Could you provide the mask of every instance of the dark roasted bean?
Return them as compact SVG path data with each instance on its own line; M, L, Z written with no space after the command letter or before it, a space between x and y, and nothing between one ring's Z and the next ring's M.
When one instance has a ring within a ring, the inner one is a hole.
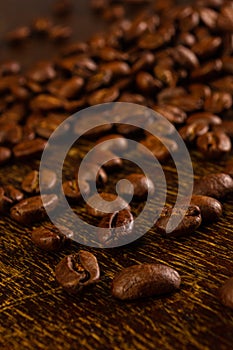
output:
M53 194L49 195L43 195L42 197L38 196L25 199L21 201L17 204L12 207L10 213L12 219L21 224L25 224L26 225L34 223L45 219L47 211L51 211L54 210L58 203L58 197Z
M112 73L111 72L106 70L106 71L99 72L93 75L89 78L87 83L85 87L86 91L89 92L93 91L104 86L108 85L110 82L112 77Z
M111 7L108 7L103 10L102 17L105 20L110 22L115 20L119 20L123 18L125 15L125 10L124 6L120 5L121 4L117 5L117 4L115 5L111 5Z
M102 192L103 193L96 194L91 197L88 199L88 203L86 208L88 214L93 216L96 217L102 217L108 214L114 213L114 212L125 209L130 210L130 208L128 204L124 199L119 196L113 194ZM100 202L101 204L101 210L100 207Z
M189 85L189 90L191 94L192 95L200 99L204 100L210 96L211 94L211 90L209 86L202 84L198 84L197 83Z
M69 80L65 81L61 86L61 87L58 92L58 95L62 98L66 98L68 99L72 98L77 97L84 84L84 82L83 78L79 77L74 77Z
M78 182L75 180L71 180L63 183L63 190L65 195L69 200L73 202L77 202L81 200L82 199L82 195L79 186L81 184L82 193L85 193L87 196L90 192L90 184L89 186L88 182L82 181L81 180L78 186Z
M57 42L63 41L69 39L72 34L72 30L70 26L69 26L55 25L57 26L53 26L49 31L49 37L52 41Z
M93 150L90 156L90 162L94 164L99 164L97 165L103 166L104 169L109 172L114 171L120 168L122 168L123 163L122 159L110 151L108 150L95 149L97 150ZM106 160L109 159L108 161Z
M169 121L174 124L182 124L186 120L187 116L185 112L180 108L177 106L168 105L167 103L160 106L153 106L153 110L158 113L163 117L165 117Z
M192 51L188 48L184 46L180 45L179 45L172 51L171 52L172 56L176 62L178 64L183 66L188 69L191 69L196 68L199 66L199 62L197 57L195 53L196 52L192 50Z
M134 224L134 220L133 216L129 210L125 209L118 212L114 212L113 214L109 214L103 217L99 224L100 229L97 234L98 236L98 241L105 246L119 243L122 245L126 239L126 242L132 233ZM102 228L108 229L105 234L101 229Z
M146 94L148 93L150 94L161 89L162 87L162 83L158 80L156 79L150 74L147 72L141 71L137 74L136 79L136 81L137 87L141 92Z
M81 291L85 287L97 282L100 276L100 271L99 267L98 262L95 256L89 252L82 250L81 249L78 253L64 257L56 267L55 271L56 279L61 286L69 293L74 294Z
M7 213L10 207L13 203L13 201L7 196L3 187L0 187L0 213Z
M35 81L35 82L40 84L53 79L56 77L56 72L54 68L52 63L47 61L41 61L43 62L38 62L34 67L30 69L27 75L30 80Z
M19 190L14 187L15 186L10 185L6 185L5 187L4 185L4 191L6 196L11 200L13 204L18 202L22 200L24 198L24 194Z
M16 145L13 149L13 153L16 158L23 158L35 156L40 155L43 151L46 144L46 141L42 139L38 138L35 138L37 139L23 141Z
M82 168L78 169L76 172L76 180L80 179L78 180L81 182L95 183L100 186L102 186L106 183L108 178L106 172L101 168L99 168L99 165L93 163L87 162L86 162L82 164Z
M37 228L31 232L31 238L33 243L40 248L47 251L56 251L62 248L69 240L73 238L73 234L74 235L72 231L65 227L57 227L53 225L48 225Z
M224 173L213 173L215 174L210 174L202 177L194 183L194 185L193 194L198 195L203 195L213 197L217 199L220 199L233 192L233 179L228 175Z
M159 233L166 237L177 237L190 235L192 233L199 227L202 221L201 212L198 206L191 205L187 208L183 208L175 209L171 207L164 207L161 214L159 218L155 224L155 230ZM167 226L168 222L172 216L180 219L181 221L177 226L172 228L172 230Z
M52 171L48 169L43 169L39 171L41 172L40 173L36 170L32 171L31 172L27 174L22 183L21 186L24 191L28 193L35 193L33 194L39 193L40 189L44 192L50 191L54 188L56 184L57 178L56 174Z
M214 198L206 196L198 195L193 195L190 203L191 205L195 205L199 207L201 211L201 216L203 221L208 221L210 222L218 220L221 217L222 213L222 205L219 201Z
M189 116L186 121L187 124L200 123L198 122L205 123L212 126L217 125L221 125L222 121L222 119L218 116L210 112L201 112L197 113L194 113Z
M116 152L121 151L119 152L126 150L128 147L128 140L124 137L122 135L116 134L109 134L105 136L104 136L97 141L96 144L98 145L98 149L103 150L108 150L112 152Z
M118 97L119 95L119 90L113 86L114 87L109 88L105 88L94 92L90 95L88 96L87 101L91 106L94 105L115 101Z
M233 95L233 76L231 75L229 75L219 79L212 82L211 81L211 85L214 89L229 93L231 95ZM230 101L229 95L228 98ZM227 104L227 108L229 108L228 106ZM225 98L226 100L226 97Z
M219 296L220 300L223 305L232 309L233 309L233 277L229 279L223 284L224 285L220 288L219 292Z
M100 66L100 71L110 71L113 77L118 77L130 74L130 67L126 62L120 61L114 61L110 62L102 63Z
M210 97L208 97L205 101L204 106L204 110L214 113L219 113L226 109L230 109L232 105L232 96L230 93L226 92L218 91L220 92L213 92Z
M134 265L130 267L124 269L119 273L115 276L112 282L112 292L113 296L119 299L124 300L130 300L137 299L142 297L159 296L163 294L171 293L179 289L181 283L181 279L177 271L167 266L159 264L142 264L140 265Z
M132 193L134 197L134 198L140 200L142 200L146 198L148 194L153 195L155 190L153 182L149 178L142 174L140 174L134 173L136 174L131 174L124 178L127 180L132 184L133 188L130 187L127 182L121 182L118 187L119 194L123 196L131 196Z
M60 126L58 134L60 136L68 131L70 127L69 123L64 123L61 127L60 125L67 117L67 115L51 113L52 114L48 114L46 118L41 119L37 124L35 128L35 130L38 136L48 139L55 130Z
M209 36L211 37L205 37L196 43L192 46L192 50L199 58L203 58L212 57L220 47L222 43L222 39L219 37L213 37Z
M178 148L177 142L173 140L165 137L161 137L161 140L158 139L151 135L152 136L148 136L145 140L139 142L148 149L158 160L162 162L166 161L170 154L170 152L175 152ZM148 152L144 154L148 156Z
M231 151L231 141L229 137L223 132L207 132L197 138L197 146L201 153L208 159L217 159L222 157L227 154Z
M205 63L199 67L194 69L191 73L191 78L195 80L198 80L205 81L214 77L217 76L222 69L222 61L219 59L215 59L217 60L209 61L206 63Z
M42 94L41 95L37 95L30 103L30 108L31 106L32 111L47 111L59 109L63 107L64 105L64 103L62 99L50 95Z
M11 157L11 150L8 148L0 146L0 165L1 165L7 162Z
M179 133L183 140L188 143L193 143L197 138L198 137L207 133L209 129L209 124L204 121L205 122L197 121L199 122L194 122L186 125L183 127L179 129Z

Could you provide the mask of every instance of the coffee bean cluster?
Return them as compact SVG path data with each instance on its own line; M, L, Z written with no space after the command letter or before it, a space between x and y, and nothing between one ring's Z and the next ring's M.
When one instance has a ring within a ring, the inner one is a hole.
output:
M22 72L20 63L14 60L0 63L0 166L17 161L23 162L28 159L39 157L43 151L47 140L56 128L72 113L93 105L116 101L130 102L147 106L164 116L174 125L189 148L196 148L207 159L219 160L230 155L233 135L232 106L233 82L233 10L231 0L198 0L191 5L175 5L172 0L155 1L137 0L118 1L108 0L91 0L91 7L105 19L114 22L106 33L96 34L86 42L74 42L64 47L61 54L54 60L37 62L27 71ZM134 218L125 200L129 194L128 188L122 185L120 189L122 197L117 198L126 209L105 215L104 211L94 209L97 198L91 195L91 185L96 181L99 187L106 185L108 173L120 170L124 162L114 153L117 148L127 149L127 137L138 132L136 126L131 126L129 113L113 124L106 124L91 131L84 136L97 138L97 145L106 140L111 140L111 146L102 149L103 155L95 156L79 176L83 191L88 195L93 206L87 205L86 210L89 215L99 218L99 226L109 229L107 236L98 236L99 243L107 244L132 234ZM154 230L167 237L166 226L171 215L184 215L182 222L168 235L176 237L192 234L203 222L215 221L222 215L222 200L233 192L233 163L229 158L223 173L209 174L196 181L189 208L184 213L182 208L174 212L170 206L165 206L158 221L154 225ZM23 180L20 191L9 184L0 187L0 212L8 215L23 226L47 219L46 211L53 211L59 203L59 198L52 192L56 185L56 174L48 170L41 174L41 183L46 193L42 199L39 192L38 169L32 169ZM112 294L122 300L167 293L180 287L180 278L177 272L167 266L151 264L143 264L125 269L113 279ZM98 263L93 254L81 250L76 254L64 258L56 268L56 279L69 292L74 293L97 281L100 275ZM30 25L17 28L6 35L6 41L10 44L20 44L32 37L43 35L52 42L64 40L70 37L72 31L69 26L56 25L48 18L38 18ZM58 250L74 236L67 228L66 233L47 223L32 232L32 241L41 248L47 250ZM140 202L155 190L153 182L142 174L128 175L134 189L134 199ZM160 162L165 162L169 156L169 151L162 142L145 131L140 143L150 149ZM74 169L73 179L63 182L63 191L70 202L77 203L82 199L77 178L79 169ZM230 279L219 292L223 303L232 308L233 285ZM146 5L144 10L132 20L125 17L125 3ZM56 15L63 15L72 9L70 1L60 0L55 3L53 10ZM176 151L178 147L172 137L174 130L172 126L171 129L161 130L162 139L170 143L170 150ZM145 118L145 127L156 127L156 121L149 113ZM107 154L113 157L99 171L96 179L96 169ZM100 195L107 201L115 200L116 196L103 190ZM78 136L82 126L79 121L72 130ZM133 114L131 121L138 117Z

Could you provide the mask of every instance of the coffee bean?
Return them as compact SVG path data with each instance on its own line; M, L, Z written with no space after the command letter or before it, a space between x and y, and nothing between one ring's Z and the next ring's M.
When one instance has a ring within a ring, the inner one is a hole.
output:
M90 157L90 159L89 157L91 163L100 165L101 166L108 172L116 171L117 169L122 168L123 164L123 163L122 159L112 153L111 151L107 150L102 150L98 149L96 150L92 150ZM106 160L109 159L108 161Z
M108 7L103 10L102 17L104 20L109 21L109 22L118 20L122 19L125 15L125 10L124 6L120 5L115 4L117 5L112 4L111 7Z
M65 195L69 200L73 202L77 202L81 200L82 199L82 195L78 184L76 180L71 180L63 183L63 190ZM82 193L85 193L87 196L90 192L90 185L87 183L89 182L81 181L80 182L82 190Z
M56 77L56 72L54 68L52 63L48 61L40 61L42 62L38 62L34 67L29 70L27 75L30 80L35 81L35 82L40 84L53 79Z
M39 193L39 172L35 170L27 174L25 178L23 180L21 186L24 191L28 193Z
M231 75L227 76L223 77L225 78L221 78L212 82L211 81L211 85L214 89L219 90L223 92L226 92L232 95L233 93L233 76Z
M219 292L219 296L220 300L223 305L232 309L233 309L233 277L229 279L228 279L220 289Z
M224 173L213 173L215 174L210 174L202 177L194 183L194 185L193 194L197 195L201 195L213 197L217 199L219 199L223 198L229 194L232 193L233 189L233 179L228 175Z
M7 196L3 187L0 187L0 213L4 213L3 214L7 213L10 207L13 203L13 201Z
M107 62L100 65L100 71L110 71L113 77L118 77L130 74L130 67L126 62L120 61L113 61L111 62Z
M133 228L134 224L134 220L133 216L129 210L125 209L120 211L109 214L103 217L99 224L100 230L98 232L98 241L105 246L115 244L119 241L121 245L126 241L132 233ZM102 233L104 232L100 229L102 228L108 229L106 233Z
M105 151L106 150L116 153L119 151L125 151L128 147L128 140L124 137L122 135L116 134L109 134L97 140L96 145L98 145L98 149ZM109 142L104 142L107 141Z
M90 92L100 88L109 84L112 78L112 74L110 71L106 70L107 71L102 71L97 73L93 75L89 78L85 87L87 92Z
M193 69L198 67L199 66L199 62L194 50L192 48L192 51L188 48L184 46L180 45L179 45L172 51L171 52L172 56L177 64L183 66L188 69Z
M201 224L202 220L201 216L201 212L198 206L191 205L187 208L181 208L175 209L171 207L164 207L161 213L159 218L155 224L155 231L166 237L175 237L186 236L192 234ZM171 230L167 225L171 217L175 217L181 221L178 225ZM165 230L169 229L168 232Z
M148 93L150 94L155 92L161 89L162 88L162 84L159 80L155 79L152 75L147 72L140 71L137 75L136 77L136 81L137 87L142 93Z
M86 208L88 214L93 216L96 217L103 217L107 214L110 214L115 212L121 210L125 209L130 210L130 206L128 204L124 199L119 196L113 194L102 192L103 193L96 194L89 198L88 201Z
M93 105L95 105L114 101L118 98L119 94L119 90L114 87L110 88L104 88L96 91L91 94L87 99L88 104L92 106Z
M211 94L211 90L209 86L202 84L196 83L192 83L194 84L190 84L189 87L188 87L191 94L192 95L199 99L204 100L210 96Z
M38 138L37 138L33 140L28 140L20 142L20 143L13 148L13 153L16 158L23 158L35 156L40 155L43 151L46 144L46 141L42 139Z
M202 135L197 138L197 146L201 153L208 159L218 159L229 153L231 150L231 141L229 137L223 132L209 132Z
M52 26L52 22L49 18L45 17L39 17L35 19L32 24L32 28L33 32L37 33L38 34L48 34Z
M4 76L18 74L21 70L21 66L19 62L14 60L7 60L9 61L2 62L0 65L0 76Z
M171 293L179 289L181 283L181 279L177 271L167 266L160 264L142 264L140 265L134 265L130 267L124 269L119 273L115 276L112 282L112 292L113 296L119 299L124 300L131 300L140 298L144 297L159 296L165 294Z
M170 153L170 152L174 152L177 151L178 147L177 143L173 140L166 137L161 137L160 140L152 135L150 135L144 140L139 143L143 145L144 146L156 157L158 161L163 162L169 157ZM153 156L147 153L146 151L145 155L150 157ZM143 149L140 151L144 153L144 150ZM138 145L138 149L140 150L140 148Z
M209 127L208 123L199 121L185 125L184 127L183 127L179 129L179 133L183 140L188 143L191 144L199 137L202 135L204 135L208 132L209 128Z
M30 106L33 112L34 111L49 111L59 109L63 107L64 105L64 104L63 100L53 96L45 94L41 94L32 99L31 103L30 101Z
M187 124L199 123L205 123L212 126L215 125L221 125L222 123L222 119L218 116L210 112L201 112L197 113L194 113L189 116L186 121Z
M74 77L64 82L58 92L58 94L61 98L65 98L69 99L74 97L78 95L84 84L84 82L83 78L79 77Z
M210 61L209 61L205 63L201 66L193 70L191 74L191 78L195 80L204 81L211 79L217 76L218 76L218 74L222 69L222 61L218 59Z
M50 28L49 33L49 37L52 41L57 42L63 41L69 39L72 34L72 30L70 26L57 25Z
M82 163L82 168L81 168L76 171L75 178L82 182L95 183L100 186L102 186L106 183L108 178L106 173L103 168L99 168L98 164L86 162L83 165Z
M119 185L118 190L120 195L124 197L124 196L129 197L127 196L131 196L131 192L133 193L134 199L141 200L146 199L148 194L153 195L155 190L153 182L149 178L142 174L140 174L134 173L136 174L131 174L124 178L127 180L131 183L133 187L132 192L131 189L126 182L121 182Z
M45 192L45 191L49 191L53 189L54 188L56 184L57 178L56 174L52 171L48 169L42 169L40 172L36 170L32 171L26 175L21 185L22 188L25 192L35 194L39 193L40 189Z
M46 118L43 118L36 123L35 132L36 130L37 135L43 138L49 139L49 138L54 131L59 127L59 130L56 135L61 137L62 135L67 133L70 128L69 122L63 123L66 120L67 116L66 114L49 113ZM60 123L61 124L63 125L61 127Z
M11 157L11 151L10 149L6 147L0 146L0 165L1 165L7 162Z
M204 106L204 110L207 111L214 113L219 113L226 109L230 109L232 105L232 96L230 93L226 92L219 91L217 92L213 92L210 97L205 100Z
M65 227L57 227L53 225L49 225L47 224L46 226L37 228L32 231L31 234L31 238L33 243L40 248L47 251L56 251L62 248L69 240L73 238L73 234L74 235L72 231Z
M204 222L205 221L210 222L218 220L221 217L222 213L222 204L217 200L211 197L199 195L193 195L190 203L191 205L195 205L199 207L201 211L201 216Z
M153 106L153 110L158 113L169 121L174 124L182 124L186 120L187 116L185 112L180 107L176 106L168 105L166 102L169 102L171 98L172 100L174 95L169 97L169 101L166 101L165 104L163 102L161 106L156 106L158 105Z
M220 47L222 43L222 39L220 37L216 37L208 36L210 37L205 37L199 41L195 43L192 47L192 51L200 58L203 58L212 57Z
M30 28L26 26L22 26L12 31L8 32L6 36L6 40L10 43L19 43L24 41L29 38L31 33Z
M218 17L218 13L212 9L207 7L199 7L198 10L200 17L202 21L208 28L212 29L216 28L217 19Z
M22 200L17 204L12 207L10 213L12 219L19 223L23 225L27 225L31 224L35 222L41 221L46 218L46 212L54 210L58 203L58 197L53 194L48 195L37 196Z
M100 276L100 271L99 267L98 262L95 256L89 252L82 250L81 249L78 253L64 257L56 267L55 271L56 279L58 282L68 293L75 294L79 292L84 288L98 281Z

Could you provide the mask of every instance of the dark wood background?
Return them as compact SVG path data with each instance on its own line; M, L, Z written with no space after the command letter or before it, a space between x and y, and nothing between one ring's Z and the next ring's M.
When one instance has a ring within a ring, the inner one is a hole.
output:
M180 240L162 239L152 231L133 244L124 247L112 249L88 249L96 255L100 263L101 271L101 280L95 287L76 297L69 296L58 285L54 277L54 268L63 256L77 251L80 247L76 242L59 253L48 253L40 251L30 241L30 230L14 223L7 217L0 217L1 254L0 265L1 270L0 293L0 350L50 349L54 350L75 349L105 350L190 349L212 350L233 349L233 311L222 306L217 297L217 290L227 278L233 275L233 219L232 215L233 205L233 198L228 198L224 205L224 215L218 223L203 226L189 238ZM131 302L122 302L114 299L110 292L110 284L114 274L124 267L143 262L164 263L178 270L182 278L181 290L171 296L159 298L152 298ZM26 67L36 59L52 57L59 49L58 45L53 47L43 42L29 42L22 49L8 48L4 45L2 37L6 31L22 24L30 23L31 19L41 15L51 15L50 7L53 1L21 0L0 1L0 60L11 58L19 59ZM68 18L56 20L60 23L70 23L75 30L74 38L86 40L92 33L102 29L106 26L90 12L87 0L78 0L75 5L75 10ZM32 165L18 164L0 167L0 180L2 184L11 182L18 185ZM205 162L199 154L192 152L195 177L223 168L223 163ZM176 195L173 186L174 170L169 162L165 168L168 178L168 193L171 198ZM127 175L127 165L123 173Z

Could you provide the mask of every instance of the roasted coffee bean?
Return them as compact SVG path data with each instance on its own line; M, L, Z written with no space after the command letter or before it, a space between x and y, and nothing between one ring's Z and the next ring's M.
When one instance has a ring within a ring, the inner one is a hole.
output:
M214 37L208 36L210 37L205 37L199 41L195 43L192 47L192 50L198 57L204 59L202 58L212 57L220 47L222 43L222 39L219 37Z
M34 111L49 111L59 109L63 107L64 105L64 104L63 100L53 96L45 94L42 94L37 96L30 102L30 106L33 112Z
M12 31L8 32L6 36L6 40L10 43L19 43L24 41L30 37L31 33L30 28L26 26L22 26Z
M158 107L157 105L153 106L153 110L158 113L162 115L161 116L165 118L169 121L174 124L182 124L186 120L187 116L185 112L180 108L177 106L172 106L168 104L165 102L166 103ZM170 97L169 100L170 102Z
M179 129L179 133L183 140L188 143L192 144L199 136L204 135L208 132L209 128L209 127L208 123L199 121L198 122L194 122L189 124L187 124L183 127Z
M16 158L23 158L35 156L40 155L43 151L46 144L46 141L42 139L38 138L35 138L37 139L23 141L16 145L13 149L13 153Z
M183 32L179 34L176 40L176 44L179 45L181 45L191 47L196 43L196 39L194 35L188 32Z
M205 25L209 28L212 29L216 28L217 19L218 17L218 13L214 10L210 8L206 7L201 7L199 8L198 9L198 13L199 11L200 18Z
M100 276L100 271L99 267L98 262L95 256L89 252L82 250L81 249L78 253L64 257L56 267L55 271L56 279L58 282L68 293L75 294L79 292L84 288L98 281Z
M109 84L112 78L112 74L111 72L106 70L107 71L102 71L97 73L93 75L89 78L85 87L85 88L87 92L91 92L93 91Z
M151 135L152 136L149 136L144 140L139 143L141 144L147 148L158 160L158 161L163 162L169 157L170 153L170 152L174 152L178 150L178 146L175 140L170 139L166 137L161 137L161 140L158 139ZM140 149L144 154L144 150L142 149L138 146L139 151ZM151 157L151 155L146 152L145 155Z
M24 191L28 193L32 193L36 194L39 193L40 189L44 192L50 191L54 188L56 184L57 178L56 174L52 171L48 169L42 169L40 172L36 170L32 171L31 172L27 174L22 183L21 186Z
M164 84L172 88L176 87L178 79L178 77L177 72L176 72L172 69L165 66L161 64L157 64L154 68L154 73L155 77L159 80Z
M58 197L53 194L48 195L42 195L42 197L38 196L25 199L21 201L17 204L12 207L10 213L12 219L23 225L33 224L32 223L44 220L46 216L47 211L51 211L54 210L58 203Z
M232 309L233 309L233 277L229 279L223 284L224 285L220 288L219 292L219 296L220 300L223 305Z
M105 136L104 136L97 141L96 144L98 145L98 149L103 150L103 151L106 150L116 153L119 151L125 151L128 147L128 140L124 137L122 135L116 134L109 134Z
M194 183L194 185L193 194L197 195L201 195L213 197L217 199L219 199L223 198L229 194L231 194L233 190L233 179L228 175L224 173L213 173L215 174L210 174L202 177Z
M58 126L60 128L59 129L54 137L58 136L58 137L63 135L69 131L70 127L70 126L68 122L67 123L63 123L67 117L67 115L65 114L49 113L46 118L41 118L43 119L39 120L35 128L37 135L43 138L49 139L49 138L53 132L57 130ZM61 124L63 125L61 127L60 123Z
M119 90L113 86L114 87L109 88L105 88L98 90L94 92L90 95L88 96L87 101L90 106L94 105L111 102L115 101L118 98L119 94Z
M123 6L119 4L113 5L112 3L111 7L108 7L103 10L102 17L104 20L109 21L109 22L118 20L122 19L125 15L125 10L124 6Z
M70 26L56 25L57 26L53 26L49 31L49 37L52 41L57 42L63 41L69 39L72 34L72 30Z
M112 282L112 292L113 296L119 299L124 300L131 300L140 298L144 297L159 296L165 294L171 293L179 289L181 283L181 279L177 271L176 271L170 267L160 264L143 264L139 265L134 265L130 267L124 269L119 273L115 276Z
M40 84L53 79L56 77L56 72L54 68L52 63L47 61L40 61L42 62L38 62L34 67L29 70L27 75L30 80L35 81L35 82Z
M184 46L180 45L179 45L172 51L171 52L172 56L177 64L178 64L188 69L193 69L198 67L199 66L199 62L197 57L195 53L196 52L192 50L192 51L188 48Z
M149 51L145 51L142 53L140 53L140 55L134 64L133 63L132 69L132 73L135 73L141 70L145 69L149 67L154 63L155 59L153 54Z
M118 77L130 74L130 67L126 62L122 61L113 61L111 62L107 62L100 65L100 71L110 71L113 77Z
M40 248L47 251L56 251L62 248L69 240L73 238L74 234L72 231L65 227L61 226L57 227L53 225L48 225L44 226L34 229L31 233L31 239L34 244Z
M233 176L233 162L231 158L228 162L227 160L225 167L223 171L225 172L223 173L230 175L232 178Z
M136 174L131 174L124 178L127 180L131 183L133 188L130 187L127 182L121 182L118 187L119 194L124 197L125 196L131 196L133 193L134 199L141 200L142 200L146 198L148 194L153 195L155 190L153 182L149 178L142 174L140 174L134 173Z
M231 138L233 138L233 120L222 120L222 122L219 126L215 126L213 127L213 131L218 132L222 132L226 134Z
M221 217L222 213L222 205L219 201L214 198L206 196L198 195L193 195L190 203L191 205L195 205L199 207L201 211L201 216L203 221L211 222L217 220Z
M181 208L175 209L171 207L164 207L161 214L159 218L155 224L155 230L159 233L166 237L181 237L189 235L193 233L201 224L202 220L201 216L201 212L198 206L191 205L187 208ZM168 221L173 217L180 221L176 227L167 227Z
M37 33L38 34L48 34L52 26L52 22L49 18L45 17L39 17L35 19L32 24L32 28L33 32Z
M210 112L200 112L198 113L194 113L189 116L186 121L186 124L190 124L197 123L202 122L200 123L205 123L212 126L222 124L222 119L218 116Z
M118 99L117 101L122 102L135 103L133 104L145 105L146 103L146 98L143 96L139 94L132 93L126 92L124 92Z
M223 68L224 72L228 73L233 74L233 57L228 57L226 56L222 58Z
M221 78L212 82L211 81L211 86L215 89L224 92L226 92L232 95L233 93L233 76L231 75L227 76L223 77L225 78Z
M231 107L233 102L231 93L219 91L217 92L213 92L210 97L208 97L205 101L204 106L204 110L207 111L214 113L221 113L223 110L232 108Z
M134 220L133 216L129 210L125 209L118 212L114 212L113 214L109 214L103 217L99 224L100 229L97 234L98 238L98 242L106 246L119 243L122 244L127 241L132 232L134 224ZM103 232L102 228L108 229Z
M113 213L117 211L125 209L130 210L130 206L128 204L124 199L119 196L113 194L102 192L103 193L96 194L89 198L88 201L86 208L88 214L93 216L96 217L104 217L105 215Z
M78 180L82 182L95 183L100 186L102 186L106 183L108 178L106 172L96 164L94 163L86 162L84 163L83 163L81 168L78 168L75 174L76 181L77 180Z
M62 48L62 56L66 57L67 56L71 56L78 53L82 53L87 52L88 48L88 44L84 42L78 41L72 43L66 44L64 48Z
M110 151L108 150L103 150L97 149L92 151L89 159L91 163L100 165L101 166L108 172L114 171L120 168L122 168L123 163L122 159L115 155Z
M216 60L209 61L205 63L199 67L194 69L191 73L191 78L195 80L204 81L208 81L206 80L211 79L217 76L222 69L222 62L220 59L216 59Z
M0 76L12 75L17 74L21 71L21 66L19 62L14 60L7 60L9 61L2 62L0 65Z
M159 105L161 105L169 103L169 100L175 97L180 96L186 96L187 93L185 89L184 88L179 86L180 87L170 88L165 88L160 92L157 94L157 98ZM164 107L166 107L165 105Z
M5 185L4 188L4 192L5 194L12 202L14 204L24 199L24 195L21 191L17 189L12 185Z
M74 77L64 82L58 92L58 95L62 98L68 99L76 97L82 88L84 84L84 82L83 78L79 77Z
M150 94L155 92L161 89L162 87L162 83L158 80L156 79L150 74L147 72L141 71L137 73L136 80L137 88L143 93L148 93Z
M169 100L169 104L173 106L175 106L179 108L185 112L193 112L200 109L203 105L203 102L199 97L187 94L185 97L183 96L176 97Z
M224 32L233 32L233 10L231 5L226 5L221 8L221 13L218 15L216 25L217 29Z
M90 184L89 186L88 182L82 181L81 180L78 186L78 182L75 180L71 180L63 183L63 190L65 195L69 200L73 202L77 202L81 200L82 198L82 196L79 185L81 184L82 193L85 193L87 196L90 192Z
M201 153L208 159L218 159L229 153L231 150L231 141L229 137L223 132L207 132L197 138L197 146Z
M197 98L204 100L210 96L211 94L211 90L209 86L202 84L194 83L196 84L192 84L188 87L191 94Z
M9 148L0 146L0 166L8 161L11 157L11 150Z

